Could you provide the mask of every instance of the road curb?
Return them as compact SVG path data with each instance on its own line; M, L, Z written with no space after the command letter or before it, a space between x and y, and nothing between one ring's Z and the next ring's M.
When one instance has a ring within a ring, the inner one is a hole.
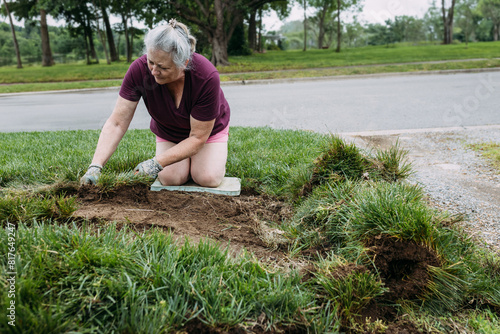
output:
M426 71L404 72L385 73L344 75L335 76L313 77L294 78L272 79L252 80L230 81L225 81L221 82L221 86L243 85L266 84L284 83L303 82L307 81L338 80L373 78L377 78L401 76L428 75L443 75L467 73L497 72L499 72L500 68L479 68L477 69L462 69L448 70Z
M341 132L337 135L348 137L380 136L408 135L420 133L436 133L453 132L466 131L489 130L493 130L497 129L500 130L500 124L495 124L493 125L467 126L459 127L451 127L431 128L409 129L387 130L375 130L371 131L351 132Z

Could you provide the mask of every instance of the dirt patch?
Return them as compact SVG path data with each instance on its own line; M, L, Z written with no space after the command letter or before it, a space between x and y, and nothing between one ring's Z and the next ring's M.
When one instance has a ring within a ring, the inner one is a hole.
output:
M167 191L150 191L148 186L143 185L119 187L108 193L102 193L95 187L89 186L81 187L77 195L81 205L75 213L75 216L91 220L101 220L132 224L138 229L161 228L172 233L177 239L187 238L195 243L207 237L219 241L224 248L228 245L236 254L245 249L255 254L260 260L275 261L286 257L280 250L270 248L266 241L266 233L273 230L266 227L273 222L279 223L291 214L290 207L275 199L265 196L244 194L238 197L223 196L204 193L173 192Z
M401 299L413 299L419 296L427 285L430 279L428 271L428 266L440 266L437 254L432 250L424 246L411 241L403 241L393 238L379 236L371 240L368 245L375 265L379 272L381 277L389 290L383 297L389 300L394 301Z

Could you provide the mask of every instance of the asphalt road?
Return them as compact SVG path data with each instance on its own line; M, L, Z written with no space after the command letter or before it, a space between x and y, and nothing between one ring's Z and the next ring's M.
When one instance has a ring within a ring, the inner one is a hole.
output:
M231 125L236 126L269 126L275 128L300 129L335 133L470 126L500 124L500 72L484 72L480 73L408 75L340 79L245 85L224 85L223 90L231 108ZM45 131L101 128L115 105L118 89L91 91L0 95L0 132ZM149 116L141 101L130 128L149 128Z

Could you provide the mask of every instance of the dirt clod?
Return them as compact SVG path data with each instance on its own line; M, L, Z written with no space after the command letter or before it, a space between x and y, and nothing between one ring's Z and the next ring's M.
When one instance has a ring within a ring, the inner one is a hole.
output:
M440 266L437 254L432 250L424 246L411 241L402 241L395 238L383 237L372 239L369 243L371 253L373 257L374 263L379 272L382 279L389 290L383 297L394 302L399 299L413 299L421 294L429 281L428 266Z

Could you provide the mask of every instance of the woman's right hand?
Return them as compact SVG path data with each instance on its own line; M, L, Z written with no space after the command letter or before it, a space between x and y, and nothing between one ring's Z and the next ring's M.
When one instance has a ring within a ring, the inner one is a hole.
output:
M95 164L91 164L88 169L84 176L80 179L80 183L81 185L85 185L89 184L96 185L102 170L102 166Z

